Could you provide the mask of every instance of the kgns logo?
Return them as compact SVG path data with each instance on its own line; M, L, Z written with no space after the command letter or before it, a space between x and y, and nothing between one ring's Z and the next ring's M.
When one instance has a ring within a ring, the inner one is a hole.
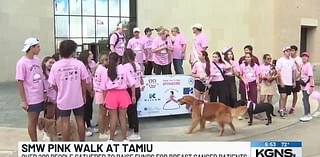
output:
M294 154L292 149L256 149L256 153L255 151L256 157L297 157L296 154Z

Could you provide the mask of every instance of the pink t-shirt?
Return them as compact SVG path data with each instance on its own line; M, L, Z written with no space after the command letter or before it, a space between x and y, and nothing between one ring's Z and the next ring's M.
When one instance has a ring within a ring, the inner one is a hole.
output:
M115 45L115 48L116 53L120 56L123 56L125 50L125 46L126 40L124 35L117 32L116 32L112 34L110 38L110 45ZM114 44L117 44L116 43L117 39L118 41L117 45ZM119 34L118 35L118 38L117 35L115 33Z
M205 71L206 66L206 62L196 62L192 68L192 73L195 74L196 74L202 77L207 77L207 75ZM199 78L195 78L195 80L199 80Z
M131 77L133 77L135 80L135 87L138 88L141 86L141 82L142 72L141 66L136 62L135 61L136 72L134 72L134 69L132 65L130 64L132 63L128 63L123 65L124 69L125 69L129 70Z
M44 101L44 86L43 82L44 78L41 66L41 63L38 57L36 56L35 55L33 59L29 59L23 55L17 63L16 68L16 80L22 80L24 86L25 96L27 100L28 105L32 105L40 103Z
M90 67L88 67L86 68L88 73L88 78L87 76L86 82L91 88L92 90L93 88L93 74Z
M196 36L195 37L193 43L193 52L191 54L191 61L193 62L195 61L195 57L194 54L199 54L202 52L200 51L206 50L204 49L208 47L208 38L202 33L201 33Z
M100 64L100 66L99 64L96 70L93 82L93 87L96 92L102 92L101 85L101 79L103 75L107 75L107 68L104 66Z
M169 63L169 53L171 53L167 50L165 49L159 52L154 53L153 56L154 63L160 65L168 65ZM156 37L158 38L155 38L152 44L152 49L156 49L166 45L168 45L168 47L172 47L172 43L168 37L166 40L162 40L160 37Z
M214 63L211 62L210 65L210 81L213 82L223 81L224 79L223 75ZM216 63L222 71L222 73L224 69L224 65L226 64L220 63Z
M252 67L249 65L246 66L245 63L242 63L240 66L240 75L242 75L244 79L245 80L249 83L255 81L256 81L257 78L259 74L259 68L257 64L253 64L255 65Z
M130 49L136 54L135 61L139 63L143 63L144 57L144 42L142 38L136 38L134 37L130 39L128 43L127 48Z
M311 76L312 78L313 76L313 68L310 62L306 62L308 63L303 64L301 70L301 79L305 82L307 82ZM310 87L310 82L311 84L310 80L309 82L304 88L301 84L301 89L304 90L308 90Z
M231 64L227 62L228 63L225 63L230 65L230 68L226 69L225 70L225 75L230 76L234 76L235 74L235 72L239 72L239 65L236 61L230 60Z
M80 61L76 59L72 58L63 58L57 62L52 66L51 71L49 77L49 83L58 87L57 98L57 107L61 110L66 110L75 109L81 107L84 103L83 99L82 92L81 80L86 81L89 76L87 69L84 64Z
M262 77L267 77L268 76L271 69L271 65L268 65L262 64L259 66L260 74Z
M44 81L45 90L46 89L47 91L48 101L52 103L56 104L57 93L54 88L50 84L46 78ZM50 73L48 71L46 72L49 77L49 75Z
M129 88L135 85L136 82L134 78L130 73L128 69L125 69L122 65L118 65L117 68L117 78L113 81L109 78L107 74L106 75L102 75L101 80L101 89L105 91L110 90L121 90Z
M153 61L153 57L152 48L153 39L150 35L150 37L145 36L142 38L144 42L144 47L147 52L147 56L145 56L148 61Z
M181 34L177 34L177 35L174 40L172 38L173 48L173 59L183 59L182 52L183 54L183 45L187 44L186 43L186 40L184 36Z

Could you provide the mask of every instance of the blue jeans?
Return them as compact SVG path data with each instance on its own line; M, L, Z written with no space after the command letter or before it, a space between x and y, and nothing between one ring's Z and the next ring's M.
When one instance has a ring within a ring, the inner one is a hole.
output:
M173 63L175 72L177 74L184 74L183 67L182 68L183 63L183 59L173 59Z
M306 115L310 114L310 107L309 98L309 94L306 92L308 91L302 90L303 98L302 97L304 108L304 115Z

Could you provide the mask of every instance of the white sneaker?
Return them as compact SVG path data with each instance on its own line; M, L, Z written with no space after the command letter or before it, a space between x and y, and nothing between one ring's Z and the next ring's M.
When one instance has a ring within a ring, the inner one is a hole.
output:
M311 114L308 114L309 119L312 120L313 118Z
M141 138L140 134L136 133L134 133L129 136L128 137L129 140L141 140Z
M99 134L99 139L104 140L108 140L110 138L109 134Z
M111 139L107 140L107 142L113 142L113 140L109 140Z
M48 141L46 142L50 141L50 138L46 132L43 132L43 136L42 140L44 141Z
M305 115L306 116L301 117L299 120L303 122L306 122L311 120L309 116Z
M129 140L128 139L124 139L123 142L129 142Z
M243 120L243 117L242 116L238 116L238 120Z
M87 130L86 131L85 136L88 137L92 136L93 134L91 131Z
M318 111L314 113L313 116L314 117L320 117L320 111Z
M93 127L89 127L88 129L87 127L87 130L93 133L98 133L100 131L98 129Z
M134 130L133 129L129 129L127 132L127 136L132 136L130 135L134 134Z

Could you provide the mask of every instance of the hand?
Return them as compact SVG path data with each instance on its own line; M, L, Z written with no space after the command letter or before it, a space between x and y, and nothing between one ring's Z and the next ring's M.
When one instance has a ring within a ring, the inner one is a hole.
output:
M23 110L27 111L28 107L28 106L27 102L23 101L24 102L21 102L20 106L21 106Z
M189 64L193 65L192 64L192 62L190 58L189 60Z
M182 57L183 60L185 60L185 52L183 52L181 57Z
M296 86L296 84L294 80L293 87L294 89Z
M94 97L94 91L92 90L90 90L89 93L92 98Z
M280 87L284 88L285 86L283 82L282 84L281 82Z
M44 96L44 102L47 102L48 100L47 92L46 94L45 92L43 98Z
M314 89L314 87L309 87L308 92L309 95L311 95Z
M132 97L132 104L135 104L136 102L136 97Z
M243 82L245 85L246 87L248 84L248 82L247 81L243 81Z
M83 98L84 104L85 104L87 100L86 101L86 96L84 94Z
M148 60L144 60L143 63L146 64L148 63Z
M145 87L144 85L141 85L140 89L142 90L140 91L144 91Z

